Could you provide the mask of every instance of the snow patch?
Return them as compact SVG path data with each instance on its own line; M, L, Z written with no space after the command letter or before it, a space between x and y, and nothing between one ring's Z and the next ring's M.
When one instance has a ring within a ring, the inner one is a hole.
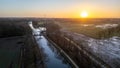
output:
M96 25L95 27L104 29L116 27L119 25L117 24L103 24L101 25Z

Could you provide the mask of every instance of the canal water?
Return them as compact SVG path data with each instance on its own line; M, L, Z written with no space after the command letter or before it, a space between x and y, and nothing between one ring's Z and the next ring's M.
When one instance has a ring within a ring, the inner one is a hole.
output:
M42 48L43 51L45 55L44 57L45 59L45 64L46 68L72 68L72 65L68 62L70 61L67 61L65 57L51 44L44 36L37 36L40 32L40 30L38 29L34 29L31 23L30 25L29 23L30 27L32 26L33 32L33 34L36 34L35 38L37 42L40 49Z
M43 50L44 54L45 52L45 59L46 61L45 62L46 68L72 68L68 61L67 61L63 55L61 55L61 53L48 41L47 40L44 36L39 37L41 36L36 36L36 39L38 44L41 49L42 46Z

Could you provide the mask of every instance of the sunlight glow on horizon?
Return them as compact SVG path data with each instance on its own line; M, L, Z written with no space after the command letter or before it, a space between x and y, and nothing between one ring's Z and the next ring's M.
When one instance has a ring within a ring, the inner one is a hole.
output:
M88 17L88 13L86 11L82 11L80 15L82 19L83 18L87 18Z

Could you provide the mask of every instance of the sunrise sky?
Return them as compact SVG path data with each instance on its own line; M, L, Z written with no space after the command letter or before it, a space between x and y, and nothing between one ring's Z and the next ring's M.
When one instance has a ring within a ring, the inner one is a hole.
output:
M120 18L120 0L0 0L0 17L45 17L52 18L50 17L59 18L80 18L80 15L82 11L86 11L88 14L88 18Z

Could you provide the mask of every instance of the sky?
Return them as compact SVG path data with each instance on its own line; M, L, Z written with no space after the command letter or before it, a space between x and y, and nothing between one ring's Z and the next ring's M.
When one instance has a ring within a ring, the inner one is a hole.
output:
M120 0L0 0L0 17L40 17L57 18L80 18L80 15L82 11L86 11L88 13L88 17L91 18L120 18Z

